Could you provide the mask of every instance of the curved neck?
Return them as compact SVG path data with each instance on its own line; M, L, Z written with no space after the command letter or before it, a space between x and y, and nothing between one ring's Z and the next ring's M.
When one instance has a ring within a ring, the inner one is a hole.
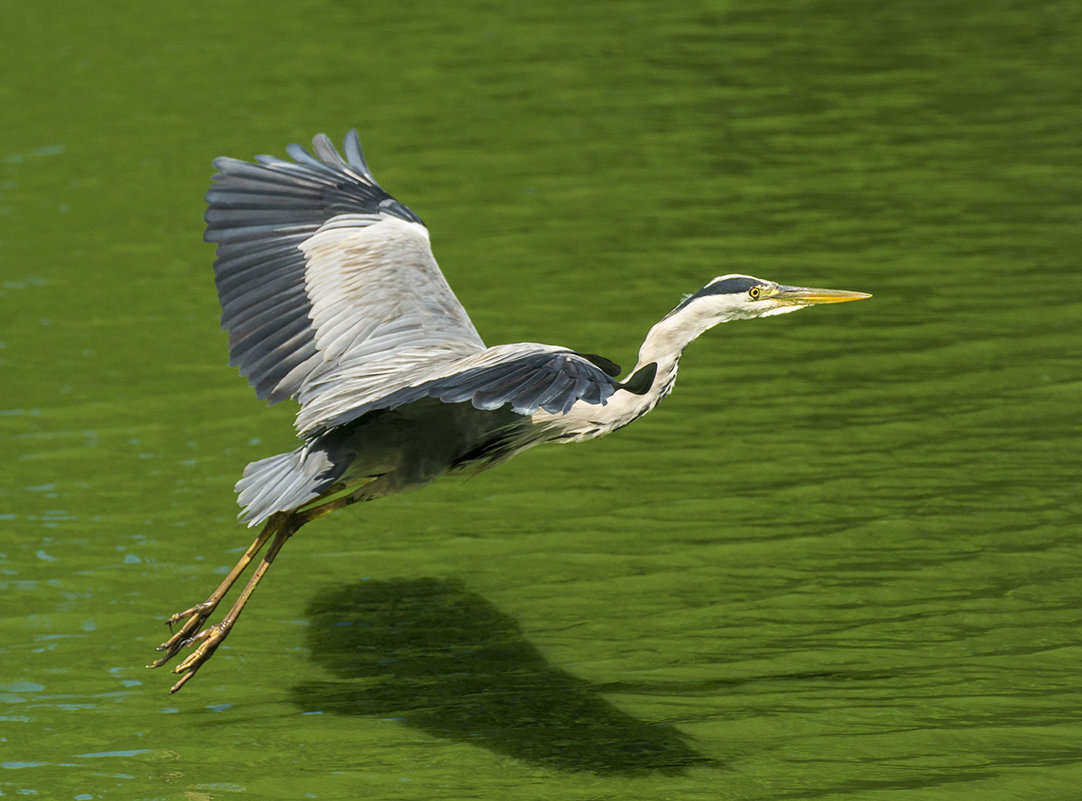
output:
M639 351L636 371L652 363L657 363L657 376L654 381L656 387L659 382L665 383L662 378L665 374L675 376L680 358L685 348L700 335L720 321L716 317L702 314L670 313L650 329Z
M648 412L672 390L678 370L680 358L686 346L719 321L716 317L700 314L670 313L650 329L639 351L637 363L624 383L630 390L610 412L614 418L620 418L617 428Z
M576 442L594 438L626 426L651 410L671 391L677 374L679 359L688 344L719 321L716 317L698 314L669 314L650 329L639 351L638 360L633 370L623 382L629 390L616 392L605 405L583 403L575 405L566 415L556 415L538 412L534 416L535 422L541 417L550 431L558 433L552 439L562 442Z

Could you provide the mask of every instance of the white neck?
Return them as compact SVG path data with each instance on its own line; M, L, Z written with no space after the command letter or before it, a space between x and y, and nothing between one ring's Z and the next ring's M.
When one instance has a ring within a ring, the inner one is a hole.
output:
M639 351L636 370L652 363L657 363L659 376L670 371L675 374L679 360L685 348L695 339L721 321L716 315L701 313L669 314L650 329Z
M678 369L679 360L686 346L704 332L720 321L716 315L684 313L665 317L650 329L640 349L637 364L625 380L635 384L632 378L638 371L656 365L656 371L648 388L637 386L635 392L617 391L604 406L579 402L565 415L553 415L540 411L534 415L534 420L560 432L560 442L576 442L601 436L626 425L648 412L671 391Z

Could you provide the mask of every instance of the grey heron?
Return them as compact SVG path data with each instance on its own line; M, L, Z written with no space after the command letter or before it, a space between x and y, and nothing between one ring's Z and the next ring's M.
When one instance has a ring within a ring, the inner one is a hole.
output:
M622 380L620 367L602 356L534 342L487 347L436 265L422 219L379 186L365 161L355 129L344 138L344 158L324 134L314 137L312 154L295 143L286 149L291 161L262 154L252 162L218 157L207 201L205 240L216 243L215 275L232 364L246 377L258 396L272 403L292 398L300 404L294 424L302 444L294 451L251 462L235 486L243 521L262 530L208 599L168 618L172 635L157 648L164 653L149 667L163 666L186 647L194 647L175 668L175 693L202 667L230 632L251 595L287 540L305 523L343 507L421 486L449 473L484 471L541 442L583 442L622 428L648 412L672 390L682 352L696 338L719 323L788 313L813 305L870 298L866 293L789 286L743 274L720 275L684 299L648 331L633 369ZM221 601L263 549L267 548L234 604L219 622L203 627Z

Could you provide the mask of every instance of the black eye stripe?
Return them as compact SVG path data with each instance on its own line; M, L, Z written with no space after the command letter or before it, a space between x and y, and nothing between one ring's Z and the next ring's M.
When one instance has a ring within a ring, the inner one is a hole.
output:
M749 291L752 287L760 286L761 282L751 278L743 277L734 277L717 281L697 291L688 297L681 305L686 305L686 303L698 298L712 295L727 294L741 294Z
M745 294L753 287L761 287L763 282L757 279L739 276L720 280L700 289L694 293L686 297L672 312L679 311L695 300L699 298L715 295L728 294Z
M760 286L761 282L751 278L743 277L734 277L721 280L709 285L695 294L703 295L724 294L737 294L747 292L753 287Z

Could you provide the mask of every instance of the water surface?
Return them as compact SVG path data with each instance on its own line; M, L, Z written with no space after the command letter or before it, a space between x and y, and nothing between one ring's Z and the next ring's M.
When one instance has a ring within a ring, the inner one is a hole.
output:
M1080 457L1082 145L1082 8L1076 3L739 3L358 4L317 1L146 9L136 4L1 5L9 29L0 70L5 134L0 161L0 360L5 378L1 501L0 793L61 799L372 798L958 799L1075 798L1082 776ZM487 341L556 342L631 364L643 332L681 298L721 272L746 272L782 281L874 292L873 301L723 327L689 348L675 394L635 427L587 446L542 448L470 481L455 480L320 520L289 544L228 643L182 694L167 696L170 674L146 671L166 615L205 596L250 537L235 521L231 486L246 462L293 447L290 407L265 408L228 366L200 215L213 156L274 152L323 130L337 138L357 125L377 178L426 220L444 270Z

